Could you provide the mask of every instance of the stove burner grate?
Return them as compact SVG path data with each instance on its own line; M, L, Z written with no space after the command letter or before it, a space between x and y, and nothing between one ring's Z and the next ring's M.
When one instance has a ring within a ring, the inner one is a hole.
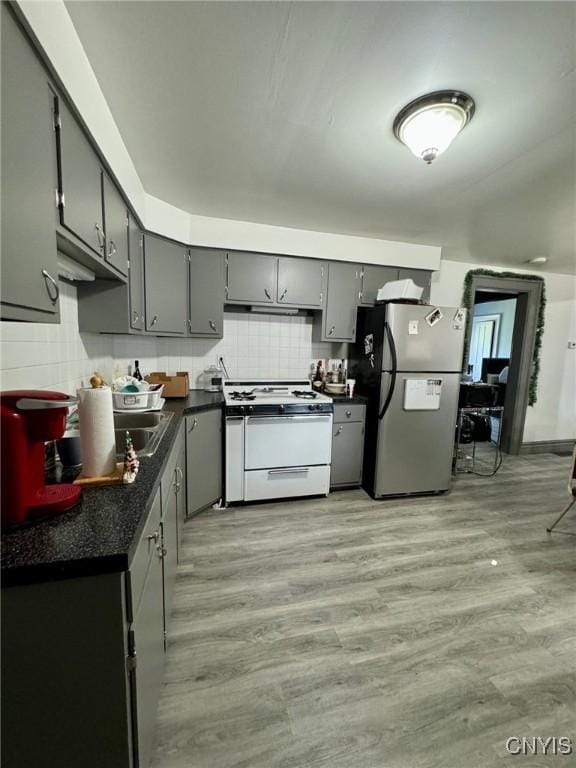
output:
M231 399L236 401L247 400L252 400L256 399L256 395L255 395L250 391L233 391L230 395Z
M291 393L296 397L304 399L315 399L318 394L310 390L295 390Z

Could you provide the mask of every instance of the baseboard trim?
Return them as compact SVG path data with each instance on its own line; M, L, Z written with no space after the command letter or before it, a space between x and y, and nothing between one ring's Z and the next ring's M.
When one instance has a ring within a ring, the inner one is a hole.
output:
M569 452L573 451L575 440L556 440L554 441L538 441L522 443L520 453L525 454L553 453L558 452Z

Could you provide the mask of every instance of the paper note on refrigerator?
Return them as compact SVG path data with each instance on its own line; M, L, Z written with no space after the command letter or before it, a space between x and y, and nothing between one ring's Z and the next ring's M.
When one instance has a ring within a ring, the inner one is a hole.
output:
M403 406L404 410L439 410L442 385L442 379L405 379L404 396L404 401Z

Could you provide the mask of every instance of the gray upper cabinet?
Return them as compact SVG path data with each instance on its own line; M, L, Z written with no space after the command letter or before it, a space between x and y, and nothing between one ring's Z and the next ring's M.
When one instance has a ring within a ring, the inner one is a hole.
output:
M362 275L361 296L360 303L363 305L374 305L377 299L378 290L388 282L398 280L398 269L394 267L371 265L364 265L362 269Z
M64 102L59 99L59 122L58 133L60 188L60 220L62 225L88 246L96 254L103 257L105 250L105 240L102 199L102 171L99 159L73 115Z
M2 205L1 239L2 251L1 278L2 319L52 321L58 321L57 249L54 218L55 194L53 131L53 97L43 68L5 3L2 3L1 67L2 155L1 189Z
M222 411L218 409L197 413L186 417L186 445L187 511L189 515L199 511L214 503L222 497L222 460L223 452Z
M190 304L188 330L190 335L222 338L223 332L223 312L225 293L226 276L225 263L225 252L216 250L191 248L190 252L189 299Z
M356 319L360 288L360 280L361 266L343 262L330 262L329 266L326 304L326 308L323 313L322 334L322 341L354 341L356 332Z
M431 279L432 273L426 270L410 269L398 269L398 279L404 279L411 278L416 285L423 287L423 293L421 298L425 302L430 302Z
M278 257L277 300L279 304L315 307L322 307L325 278L326 263L311 259L303 259L284 257Z
M145 329L145 308L144 285L143 244L143 236L133 216L129 212L128 217L129 274L129 325L132 330L141 331Z
M128 231L127 206L117 189L105 172L103 178L104 219L106 243L105 252L105 260L125 277L128 273Z
M185 334L187 323L187 302L188 258L187 249L183 246L153 235L145 234L144 241L145 289L146 299L146 330L158 334Z
M274 303L276 299L277 269L277 258L267 255L245 252L228 253L227 262L227 274L226 301L249 304L261 304Z

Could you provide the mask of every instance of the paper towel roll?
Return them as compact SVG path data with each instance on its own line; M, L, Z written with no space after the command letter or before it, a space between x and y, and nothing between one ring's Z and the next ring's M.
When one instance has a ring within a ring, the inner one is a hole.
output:
M116 451L113 412L112 392L108 386L97 388L82 388L77 390L81 448L82 453L83 473L84 477L98 477L110 474L116 469Z

